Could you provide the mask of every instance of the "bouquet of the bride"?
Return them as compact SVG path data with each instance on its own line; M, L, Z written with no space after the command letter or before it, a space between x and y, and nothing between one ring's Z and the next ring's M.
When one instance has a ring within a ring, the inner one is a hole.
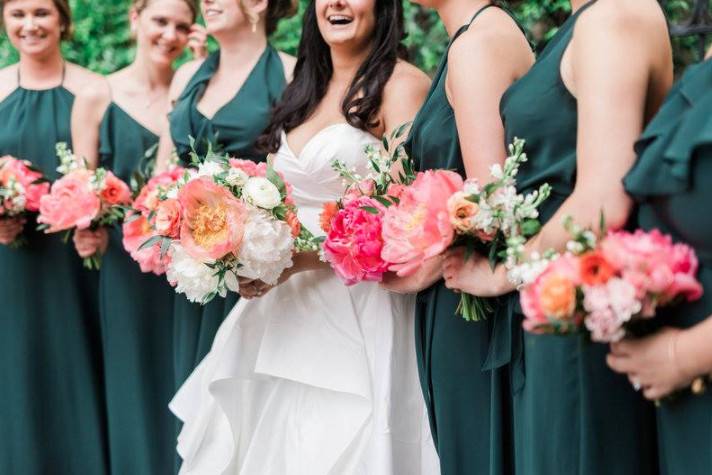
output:
M225 296L228 290L238 291L238 277L264 281L268 284L276 284L283 271L292 265L292 252L314 248L311 235L299 222L289 185L270 164L232 158L209 151L205 157L199 157L194 153L192 159L197 169L186 170L176 183L159 193L152 224L156 233L139 248L143 249L158 245L162 253L171 256L165 272L168 281L175 286L176 292L185 294L190 301L205 304L218 295Z
M37 169L33 168L29 162L9 156L2 156L0 160L0 219L20 218L39 211L41 197L49 192L50 184ZM18 247L23 244L24 238L20 236L9 246Z
M131 194L129 186L118 178L110 171L100 168L93 170L89 169L85 160L72 154L65 143L58 143L56 149L61 165L56 169L63 176L53 183L49 193L40 198L40 214L38 218L38 228L46 233L66 232L66 239L76 229L91 229L118 224L123 219L126 207L131 201ZM83 260L86 268L99 270L101 263L101 256L96 254Z

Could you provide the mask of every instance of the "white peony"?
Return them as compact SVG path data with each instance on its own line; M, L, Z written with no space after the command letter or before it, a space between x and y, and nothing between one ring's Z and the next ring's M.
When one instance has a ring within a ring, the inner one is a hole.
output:
M226 181L230 186L241 187L245 185L249 178L249 175L242 170L237 168L230 168L226 177Z
M270 210L278 206L281 202L281 196L279 191L275 185L267 179L262 177L252 177L247 182L243 190L243 194L249 202L258 207L265 209Z
M265 212L256 209L252 209L248 218L238 258L240 266L236 269L237 275L251 279L258 279L270 285L276 284L283 270L292 266L292 260L293 240L290 227L284 222L277 220Z
M219 174L224 171L224 167L220 164L216 162L212 161L205 161L199 165L197 175L200 177L205 176L209 176L211 177Z
M171 247L171 261L166 270L166 276L169 282L174 283L176 292L185 294L189 301L194 302L202 303L206 297L217 289L219 282L219 278L215 275L215 271L203 263L193 258L185 251L181 245L174 243ZM226 294L226 289L219 289L219 294L224 297Z

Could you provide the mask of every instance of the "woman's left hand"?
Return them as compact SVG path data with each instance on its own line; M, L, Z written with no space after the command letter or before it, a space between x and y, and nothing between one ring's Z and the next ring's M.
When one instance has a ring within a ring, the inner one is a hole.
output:
M489 260L476 252L465 258L465 248L459 247L447 251L443 265L443 275L446 287L453 290L464 292L477 297L496 297L514 290L513 286L508 282L506 272L503 266L498 266L493 270L490 265Z
M188 37L188 47L192 54L194 59L201 59L208 56L207 45L208 35L205 27L196 23L192 25Z
M693 382L694 376L686 375L677 360L676 349L677 340L682 331L674 328L665 328L646 338L625 340L611 345L612 352L607 356L607 363L616 372L627 374L630 381L636 389L642 388L644 396L650 400L658 400L678 390L688 386Z

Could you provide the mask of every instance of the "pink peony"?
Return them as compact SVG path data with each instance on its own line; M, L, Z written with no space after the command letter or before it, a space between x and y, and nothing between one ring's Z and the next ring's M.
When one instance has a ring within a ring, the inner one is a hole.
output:
M684 244L679 243L674 245L671 253L669 254L671 267L673 274L673 281L670 287L665 292L665 299L672 299L678 295L682 295L689 301L693 301L701 298L703 291L703 287L696 278L699 264L698 259L692 248Z
M347 285L352 285L361 281L380 281L389 264L381 258L383 243L381 236L382 218L384 207L376 201L367 197L361 197L345 204L344 208L338 211L331 220L331 226L323 247L326 258L330 262L336 273ZM366 210L363 207L369 207L378 210L378 215Z
M409 275L416 271L423 261L441 253L453 242L454 234L447 206L448 198L463 187L463 180L456 172L439 170L418 173L414 183L401 195L400 204L387 208L383 222L383 233L384 245L381 258L392 264L390 270L397 271L399 276Z
M107 170L104 182L104 186L100 193L100 197L103 202L109 205L129 204L131 201L131 191L127 184L118 178L111 172Z
M167 199L160 202L155 211L154 225L157 233L162 236L173 238L178 238L180 233L181 221L181 206L179 201L175 199Z
M51 233L70 229L75 227L79 229L87 229L91 224L93 219L97 217L101 207L100 200L93 190L90 183L92 172L85 170L76 170L57 180L52 186L49 194L42 197L40 201L40 213L37 222L49 225L46 233Z
M167 253L162 259L161 254L160 244L156 242L153 246L138 250L144 243L154 235L148 221L143 215L136 219L125 221L123 225L123 238L122 242L124 247L134 260L139 263L142 272L152 272L157 275L164 274L170 261L170 257Z
M364 196L369 197L373 196L376 187L375 182L371 179L364 179L357 183L356 183L348 188L343 198L344 201L348 201L352 200L357 199Z
M180 242L187 253L195 259L207 262L219 259L231 253L237 254L243 237L247 214L246 206L226 189L214 183L210 177L201 177L191 181L180 189L178 199L182 207L183 219L180 234Z
M262 177L266 176L267 168L267 164L263 162L258 163L248 160L231 158L229 161L230 166L241 170L251 177Z

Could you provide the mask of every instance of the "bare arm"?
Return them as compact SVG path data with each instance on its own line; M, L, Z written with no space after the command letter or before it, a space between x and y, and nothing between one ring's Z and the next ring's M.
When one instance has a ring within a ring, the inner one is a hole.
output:
M93 81L76 94L71 115L71 131L73 147L73 152L77 155L86 159L90 168L95 169L99 164L99 136L101 123L105 113L111 101L111 95L108 83L103 77L101 80Z

